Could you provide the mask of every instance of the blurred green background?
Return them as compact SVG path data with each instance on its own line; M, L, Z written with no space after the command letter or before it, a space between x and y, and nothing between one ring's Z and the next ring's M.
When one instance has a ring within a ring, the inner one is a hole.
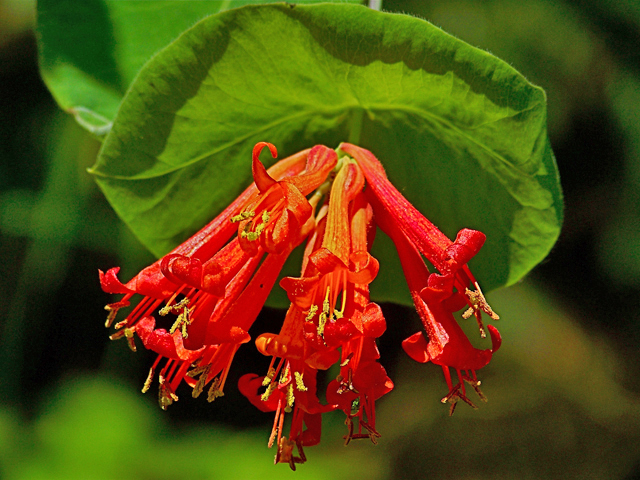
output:
M38 73L33 0L0 0L0 289L0 479L250 479L254 478L483 479L640 479L640 83L640 3L634 0L528 0L384 0L384 10L417 14L466 41L500 56L548 92L549 128L566 195L566 223L560 240L546 261L520 285L488 295L499 314L504 346L480 376L489 402L476 412L461 405L451 419L439 401L446 388L439 367L412 363L400 350L400 341L414 331L419 322L412 310L385 304L389 330L381 340L382 360L397 388L378 403L378 426L383 436L377 446L361 441L342 446L343 416L338 412L326 415L322 445L306 450L309 461L293 474L286 465L272 466L273 452L265 448L273 415L259 412L232 387L215 403L191 399L187 389L167 413L159 410L153 393L139 393L153 355L129 352L124 342L109 342L103 325L108 298L99 288L96 269L122 265L124 279L152 260L116 217L85 170L94 162L99 144L56 107ZM269 361L248 347L242 349L232 369L230 384L245 372L264 373ZM282 312L265 311L255 329L271 328L281 320Z

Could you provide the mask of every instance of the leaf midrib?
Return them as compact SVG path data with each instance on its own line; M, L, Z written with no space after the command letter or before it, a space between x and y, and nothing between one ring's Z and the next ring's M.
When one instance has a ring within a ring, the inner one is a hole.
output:
M191 160L157 174L128 176L106 174L94 168L87 170L92 174L98 177L129 181L143 181L166 176L195 164L219 153L249 138L285 123L300 118L311 117L319 115L353 114L353 110L359 109L369 112L381 111L385 112L394 111L405 112L432 119L456 132L460 136L481 148L497 160L502 162L510 168L531 179L532 175L519 168L503 156L468 134L463 130L446 119L429 111L405 105L380 105L367 108L359 104L348 104L330 109L320 109L308 110L281 118L271 123L247 133ZM539 106L539 103L534 103L525 109L481 125L486 125L497 121L501 121L534 109Z

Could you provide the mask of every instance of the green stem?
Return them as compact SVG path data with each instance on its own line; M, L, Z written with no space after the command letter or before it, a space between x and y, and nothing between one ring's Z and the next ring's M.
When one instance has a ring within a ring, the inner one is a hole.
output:
M355 145L359 144L362 127L363 118L364 114L364 109L360 108L356 108L352 110L352 115L350 124L349 129L349 133L348 142Z

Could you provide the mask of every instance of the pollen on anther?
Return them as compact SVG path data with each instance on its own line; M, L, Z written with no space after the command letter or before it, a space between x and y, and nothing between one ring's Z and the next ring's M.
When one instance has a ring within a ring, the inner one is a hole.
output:
M267 388L267 389L261 396L261 400L263 401L267 401L273 392L276 388L276 384L274 383L270 383Z
M309 311L305 319L307 321L311 321L319 309L318 305L311 305L311 308L310 306Z
M255 212L253 211L244 211L246 212L241 212L239 215L233 216L230 220L231 223L235 223L251 218L255 216Z
M274 377L276 373L276 372L275 368L271 367L262 382L262 386L266 386L270 384Z
M150 388L151 384L152 383L155 371L153 367L151 367L149 371L149 373L143 385L142 392L142 393L146 393Z
M285 413L290 413L292 410L293 404L294 406L295 398L293 388L293 384L289 384L287 388L286 396L287 402L285 409Z
M128 328L124 328L124 336L126 337L129 348L134 352L136 352L137 351L134 339L134 330L131 328L126 327Z
M128 325L128 319L125 319L115 324L114 328L117 330L118 330Z
M300 391L304 391L303 392L308 390L303 381L303 374L301 373L296 371L295 373L294 371L294 376L296 384L296 388Z

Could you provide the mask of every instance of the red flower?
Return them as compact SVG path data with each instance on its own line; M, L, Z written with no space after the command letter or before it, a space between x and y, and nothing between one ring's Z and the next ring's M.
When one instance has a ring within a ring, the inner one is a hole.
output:
M348 428L347 442L353 438L371 438L374 442L379 435L375 429L375 400L391 390L394 386L379 363L375 340L386 328L379 306L369 303L368 286L378 272L378 263L368 252L368 238L373 231L372 212L363 194L364 178L357 164L346 159L332 183L328 201L318 213L315 232L310 237L303 257L302 278L284 278L280 285L287 291L292 302L279 334L264 333L257 338L256 345L261 353L273 357L268 375L259 383L257 375L243 377L244 393L258 408L276 410L276 417L269 445L277 444L276 462L286 462L292 466L305 460L303 446L311 445L320 440L320 413L338 408L346 411ZM341 361L341 374L329 387L327 394L328 405L321 406L315 393L315 377L318 369L324 370ZM282 423L287 409L293 412L292 424L288 438L283 436ZM353 417L359 420L357 433L353 432ZM260 396L257 389L260 385L267 388ZM353 379L361 390L356 390ZM303 421L308 427L303 431ZM299 452L294 456L294 446Z
M123 299L106 307L109 312L107 327L111 324L118 310L129 305L129 301L135 293L145 296L127 317L116 325L117 332L111 338L127 337L131 348L135 350L134 333L138 334L145 347L160 354L152 369L144 390L148 388L159 361L165 357L167 361L159 376L161 385L160 404L164 408L177 399L176 388L183 380L194 388L193 395L198 396L206 385L210 384L209 401L221 396L232 359L240 345L249 341L248 331L262 307L288 255L313 228L312 207L304 195L321 184L335 165L337 158L333 150L320 146L302 152L277 163L267 172L258 159L261 150L267 145L276 156L275 146L259 142L253 151L253 167L256 183L248 188L226 209L202 230L164 257L142 271L125 285L117 279L118 267L100 274L101 286L106 292L125 294ZM155 328L154 314L178 316L170 330ZM259 205L263 216L259 230L250 225L252 209ZM240 217L240 231L250 231L255 234L241 242L240 235L229 241L237 229L233 222ZM190 353L180 356L167 346L172 344L183 353L185 347Z
M375 402L395 387L380 362L376 339L384 333L387 324L379 306L370 301L369 286L379 271L378 261L369 254L377 225L395 242L412 297L425 329L403 341L403 348L414 360L441 365L450 391L442 400L451 403L451 414L459 398L473 406L466 394L465 381L482 396L475 371L485 366L501 343L496 328L488 326L493 348L482 350L473 347L451 313L468 306L464 316L475 315L483 336L482 312L495 318L467 264L485 242L483 233L463 228L452 242L408 202L388 180L380 163L370 152L350 144L340 145L340 150L349 154L338 161L336 151L320 145L280 161L267 170L259 160L260 151L267 146L275 159L276 147L263 141L254 147L252 158L253 184L216 218L194 236L124 284L117 279L118 267L99 274L103 290L125 296L107 306L109 327L120 309L127 307L135 294L143 297L122 322L116 323L112 339L125 338L135 352L137 335L144 347L158 354L142 391L147 391L159 368L159 403L163 409L178 399L176 392L182 381L190 386L195 398L208 386L209 402L222 395L232 361L240 346L250 341L250 330L291 251L306 240L300 278L286 277L280 283L292 301L279 333L263 333L254 340L258 351L272 359L266 375L248 374L241 377L238 388L259 410L276 413L268 447L276 445L275 463L288 463L292 469L307 459L302 448L320 443L322 413L341 409L346 415L345 443L362 438L377 442ZM339 375L328 384L325 405L318 398L316 377L319 370L327 370L339 363ZM428 273L422 254L440 273ZM284 433L285 414L291 414L289 433ZM460 380L454 386L449 369L455 369ZM169 318L168 329L157 325Z
M454 243L412 206L388 180L381 165L371 152L350 144L342 144L339 148L353 156L361 167L368 183L367 197L373 206L376 222L381 229L390 236L396 246L413 300L426 332L429 342L420 331L403 342L403 348L413 359L424 363L429 361L442 366L450 392L441 400L451 403L450 414L454 412L457 400L461 399L475 408L466 395L465 382L469 383L478 393L482 400L487 401L480 391L475 371L487 365L493 353L500 347L501 337L494 326L488 326L492 342L492 348L487 350L474 349L451 313L468 305L469 309L463 316L475 315L482 337L486 336L481 316L482 311L494 319L499 318L488 305L477 282L466 264L480 249L486 237L480 232L468 229L460 230ZM430 274L422 259L422 253L441 273ZM455 368L460 381L454 386L451 380L449 368ZM476 288L475 292L469 289L470 284Z

